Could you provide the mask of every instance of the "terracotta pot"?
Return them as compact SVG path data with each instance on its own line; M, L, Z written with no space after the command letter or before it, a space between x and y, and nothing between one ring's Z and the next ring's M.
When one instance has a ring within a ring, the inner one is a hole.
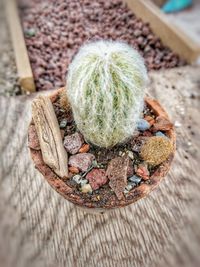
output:
M69 186L50 169L43 161L41 151L29 147L30 149L31 156L36 167L41 173L49 184L60 194L69 201L78 206L90 212L98 212L102 213L109 210L126 206L135 202L142 198L146 197L153 189L155 189L168 172L172 161L174 156L175 150L176 137L174 127L170 130L166 131L166 135L169 137L172 142L173 146L173 151L167 160L161 164L158 168L153 174L148 181L148 183L144 183L132 189L124 200L119 200L115 197L111 199L109 199L107 203L101 206L94 202L85 202L81 197L81 196L76 194L70 186ZM154 111L155 115L159 116L163 116L168 119L169 119L166 112L160 105L156 100L149 98L145 98L146 104ZM58 96L65 88L61 88L53 93L49 96L52 102L55 102ZM34 128L30 126L33 125L33 120L29 127L29 137Z

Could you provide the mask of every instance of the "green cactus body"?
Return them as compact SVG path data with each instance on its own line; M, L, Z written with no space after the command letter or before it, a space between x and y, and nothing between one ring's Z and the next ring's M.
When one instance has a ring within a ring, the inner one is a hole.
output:
M77 126L84 136L86 140L100 147L111 147L122 142L133 135L137 122L143 107L145 89L148 78L145 66L142 58L137 51L130 47L125 43L108 41L99 41L83 46L78 52L70 66L67 79L67 93L72 109Z

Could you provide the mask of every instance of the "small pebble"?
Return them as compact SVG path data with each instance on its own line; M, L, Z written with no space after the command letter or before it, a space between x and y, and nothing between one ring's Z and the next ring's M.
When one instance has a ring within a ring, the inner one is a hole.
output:
M145 180L148 180L149 178L150 172L149 174L148 165L147 163L143 163L138 165L136 170L136 174L141 177Z
M127 184L127 187L126 185L125 190L129 191L133 188L133 184Z
M155 133L155 136L167 137L163 132L159 131Z
M135 183L137 186L141 181L143 179L140 179L142 178L136 175L131 176L133 177L128 178L128 181Z
M134 158L134 156L133 152L128 150L127 153L128 154L129 158L133 160Z
M75 177L74 175L72 179L78 184L80 184L82 179L81 175L75 175Z
M61 119L60 125L61 130L62 129L66 127L67 123L67 119L63 119L62 121Z
M137 129L140 131L145 131L149 129L150 128L150 124L145 120L144 119L140 119L137 123Z
M82 186L88 183L88 180L84 179L83 178L80 182L81 186Z
M88 152L90 148L89 144L85 144L80 148L79 153L87 153Z
M92 192L92 188L90 184L84 184L81 188L82 193L91 193Z
M36 35L36 32L34 28L29 28L31 29L25 29L24 33L26 37L32 37Z

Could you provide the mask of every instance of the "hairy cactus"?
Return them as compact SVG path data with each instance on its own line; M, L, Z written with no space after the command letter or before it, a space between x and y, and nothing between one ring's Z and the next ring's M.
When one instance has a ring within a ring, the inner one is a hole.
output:
M151 165L155 166L158 165L166 160L172 152L173 150L173 146L170 140L166 137L157 136L153 136L153 137L148 138L146 142L143 145L141 149L140 155L142 159Z
M145 66L142 58L137 51L130 47L126 44L121 42L103 41L97 41L86 45L82 47L70 65L67 80L67 93L72 109L76 123L79 129L83 134L86 140L100 147L111 147L123 141L132 135L135 129L136 125L143 107L145 89L148 78Z

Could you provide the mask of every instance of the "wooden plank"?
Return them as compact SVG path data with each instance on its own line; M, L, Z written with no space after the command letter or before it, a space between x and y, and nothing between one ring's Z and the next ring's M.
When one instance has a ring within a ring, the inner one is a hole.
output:
M40 95L32 102L32 111L33 119L37 133L40 144L42 154L44 162L51 168L52 168L59 177L64 178L68 178L68 162L67 153L64 148L61 133L54 109L51 101L49 97Z
M35 90L35 86L34 79L29 59L23 34L17 8L16 0L8 0L10 1L5 0L6 14L8 22L11 35L12 42L15 54L16 63L18 72L19 82L20 85L22 90L26 92L34 92Z
M200 69L188 67L161 72L151 73L150 94L160 100L169 113L170 117L179 124L177 131L177 151L170 173L150 196L126 208L113 211L104 215L93 216L77 209L54 191L34 167L30 158L27 146L27 128L31 118L31 97L8 98L0 96L0 104L1 108L0 119L0 181L0 260L2 267L30 267L57 266L62 267L67 266L108 267L113 266L138 267L143 266L160 267L199 267L200 259L199 249L200 245L200 211L199 207L200 197L200 189L199 168L200 156L199 149L200 145L199 74Z
M200 45L195 42L191 39L180 29L171 22L164 13L162 13L156 4L149 0L125 0L130 8L134 13L144 21L150 23L150 26L155 34L161 39L163 43L190 63L196 62L200 56Z

